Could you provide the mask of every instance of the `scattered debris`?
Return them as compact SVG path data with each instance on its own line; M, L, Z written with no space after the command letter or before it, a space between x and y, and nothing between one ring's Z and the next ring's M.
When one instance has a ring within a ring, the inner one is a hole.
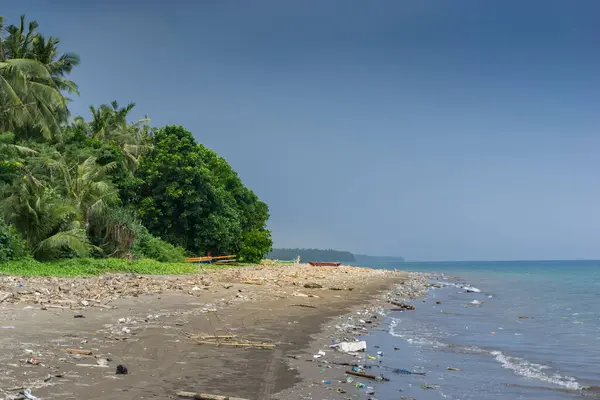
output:
M217 395L208 394L191 392L179 391L181 392L177 392L177 396L185 398L189 398L197 400L248 400L248 399L236 397Z
M31 390L30 389L26 389L21 392L26 399L31 400L39 400L41 399L31 394Z
M243 347L256 348L263 348L267 349L271 348L275 348L275 344L266 343L246 340L243 339L235 340L236 336L234 335L229 335L211 336L201 335L186 333L186 336L194 341L199 344L210 344L218 346L224 345L225 346Z
M420 387L427 390L430 389L439 389L440 386L439 385L425 384L421 384Z
M69 348L71 349L67 349L67 352L71 354L85 355L89 356L93 355L93 352L90 350L83 349L79 349Z
M517 318L522 319L529 319L529 317L527 316L520 316Z
M323 286L317 283L311 282L304 284L304 288L314 289L323 288Z
M76 314L75 313L74 318L84 318L86 317L82 314Z
M98 366L103 367L108 367L109 361L108 359L104 358L98 358L96 361Z
M415 372L404 369L394 369L393 372L397 374L413 375L417 375L424 376L427 374L423 372Z
M119 364L116 368L116 375L126 375L128 374L128 370L126 366Z
M326 353L324 351L320 350L317 354L313 355L313 358L317 359L322 357L326 355Z
M388 301L393 305L397 306L399 308L395 309L393 310L395 311L401 311L408 310L412 311L416 309L414 305L404 303L392 300Z
M13 296L13 293L9 293L11 292L7 293L2 295L0 295L0 303L1 303L10 298Z
M374 380L377 380L378 378L376 375L368 374L361 372L357 372L349 370L346 370L345 373L351 375Z
M291 306L296 307L313 308L313 309L317 308L316 306L305 304L291 304Z
M461 369L459 368L452 367L448 367L447 370L450 371L461 371Z
M344 353L349 353L362 352L366 351L367 345L366 341L360 341L356 342L343 342L332 345L329 347L335 348L335 349Z

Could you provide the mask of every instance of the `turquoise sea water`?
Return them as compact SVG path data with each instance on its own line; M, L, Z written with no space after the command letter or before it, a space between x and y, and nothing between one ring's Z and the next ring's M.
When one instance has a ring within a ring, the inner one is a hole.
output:
M394 399L403 396L421 399L569 399L583 397L596 397L597 393L581 389L586 386L600 386L600 261L512 261L508 262L432 262L371 265L378 268L433 272L443 287L431 290L427 297L413 302L418 309L413 312L391 312L381 330L373 332L366 338L372 354L383 351L383 355L376 363L392 380L376 387L377 399ZM393 374L394 367L425 372L425 376ZM477 288L481 292L469 292L462 289L466 284ZM435 389L422 389L421 384L440 385ZM458 368L462 371L448 371L448 367Z

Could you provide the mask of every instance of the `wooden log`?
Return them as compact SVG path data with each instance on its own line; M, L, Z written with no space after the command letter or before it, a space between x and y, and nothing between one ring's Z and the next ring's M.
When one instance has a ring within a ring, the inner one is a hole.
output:
M177 392L177 396L187 398L198 400L250 400L245 398L233 397L218 395L191 392L181 391Z
M0 298L0 303L4 302L4 301L13 296L13 294L11 293L7 293L1 297Z
M297 307L312 308L317 308L316 306L305 304L292 304L291 306Z
M356 376L370 379L375 380L377 380L377 376L376 375L368 374L360 372L356 372L349 370L348 370L344 373Z
M276 346L273 344L253 343L231 342L208 341L195 339L195 341L199 344L210 344L219 346L221 345L239 347L244 347L265 348L273 348Z
M67 349L67 352L71 354L85 355L90 356L93 354L91 350L81 349L74 349L70 348L72 349Z

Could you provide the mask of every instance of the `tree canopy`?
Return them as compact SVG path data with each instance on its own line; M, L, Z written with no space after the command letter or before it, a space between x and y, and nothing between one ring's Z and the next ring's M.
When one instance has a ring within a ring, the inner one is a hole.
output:
M90 107L91 118L69 115L69 97L80 93L77 84L69 79L69 75L79 64L79 55L59 52L59 38L42 36L37 21L28 21L23 15L16 25L7 25L0 16L0 260L30 255L41 260L86 256L103 257L149 257L162 261L181 261L185 254L203 255L209 252L214 255L237 254L242 261L257 262L271 249L271 237L266 225L269 215L268 208L241 180L225 159L196 141L192 133L179 126L152 127L148 118L129 120L135 103L121 105L115 102Z

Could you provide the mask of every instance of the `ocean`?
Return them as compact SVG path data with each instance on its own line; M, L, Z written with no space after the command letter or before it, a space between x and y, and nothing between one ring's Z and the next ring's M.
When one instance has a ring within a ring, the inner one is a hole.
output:
M379 370L392 381L376 385L374 398L381 400L407 397L421 400L438 399L537 399L552 400L596 397L599 393L592 390L581 390L587 386L600 386L600 261L512 261L508 262L431 262L370 265L375 268L390 268L436 273L432 283L438 282L443 287L431 289L426 297L412 302L416 307L416 311L390 312L380 328L366 336L369 354L378 355L372 370ZM399 374L397 368L426 374L422 375ZM477 289L465 291L466 285Z

